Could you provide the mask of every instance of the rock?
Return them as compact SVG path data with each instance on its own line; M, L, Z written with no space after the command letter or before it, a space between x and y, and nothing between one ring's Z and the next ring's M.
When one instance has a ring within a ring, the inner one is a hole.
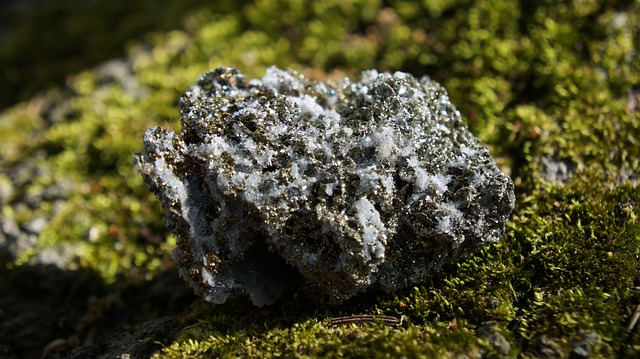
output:
M578 166L574 163L569 160L556 160L552 158L542 157L541 161L542 163L542 170L541 177L545 179L545 181L553 183L563 183L567 182L576 171Z
M426 77L418 80L406 73L363 72L359 81L336 84L306 81L301 75L271 67L261 80L250 80L233 68L221 68L205 74L185 94L180 101L182 129L180 133L158 127L148 130L144 138L144 153L135 155L134 165L164 207L167 225L179 239L174 254L181 275L206 300L221 304L233 293L247 293L257 306L275 302L283 291L303 286L310 298L320 303L337 304L372 288L389 292L425 281L443 265L501 237L507 219L515 205L514 187L511 179L497 168L489 153L469 131L442 86Z
M562 346L557 339L546 335L543 335L532 341L532 348L524 354L532 357L545 358L561 358L563 355L563 350Z
M478 337L485 339L498 353L504 356L508 355L511 348L509 341L497 330L498 326L497 322L492 321L484 324L484 325L477 329L477 333Z
M597 332L591 331L592 332L583 333L581 337L577 340L572 343L572 347L571 358L587 358L591 357L592 352L594 346L598 344L601 340L601 336Z
M133 72L133 64L125 59L114 59L100 64L95 71L96 77L102 88L108 88L108 85L112 83L118 84L127 94L135 98L141 98L145 96L146 92L136 78Z

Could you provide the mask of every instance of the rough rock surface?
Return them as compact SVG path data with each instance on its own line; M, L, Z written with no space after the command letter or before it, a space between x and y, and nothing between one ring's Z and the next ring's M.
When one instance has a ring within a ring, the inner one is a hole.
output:
M369 289L392 291L424 281L447 262L500 238L515 201L513 181L496 167L489 153L469 131L441 85L427 78L417 79L406 73L363 72L359 81L336 84L306 81L301 75L271 67L261 80L250 80L233 68L221 68L205 74L181 97L181 133L158 127L146 131L143 154L136 155L133 163L165 208L167 226L179 237L175 255L182 276L205 300L223 304L231 293L247 293L256 305L272 304L286 290L302 286L313 300L335 305Z

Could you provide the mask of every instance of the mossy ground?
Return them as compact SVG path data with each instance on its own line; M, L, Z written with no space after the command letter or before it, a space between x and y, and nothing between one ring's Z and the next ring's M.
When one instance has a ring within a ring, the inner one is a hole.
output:
M313 308L300 296L270 307L256 308L240 297L218 306L195 300L177 316L181 329L169 338L148 337L158 343L154 357L317 356L406 357L489 356L569 356L585 334L598 333L590 343L593 357L632 356L640 351L640 330L627 333L627 325L640 299L640 193L638 189L640 149L640 104L633 104L634 86L640 83L640 4L636 1L429 1L344 1L260 0L217 8L202 8L185 17L182 29L152 34L128 46L127 60L140 91L130 91L122 82L105 80L92 69L68 75L67 85L7 109L0 114L0 183L12 188L2 194L2 215L27 229L37 216L48 220L33 244L19 251L2 270L8 286L15 285L20 272L39 263L43 252L72 248L63 269L91 273L112 291L109 297L100 291L89 291L105 302L116 301L149 310L142 313L128 307L128 319L119 321L132 329L151 318L166 315L160 306L144 306L145 301L157 301L140 292L134 300L120 298L133 286L152 282L174 269L169 255L175 241L162 224L163 212L132 167L132 154L142 150L142 135L147 128L161 124L179 130L177 99L202 72L220 66L235 66L250 76L261 76L268 65L295 68L313 78L353 75L367 68L425 74L444 84L474 133L488 146L502 169L516 182L517 207L500 242L445 269L429 283L393 294L367 293L337 308ZM382 323L330 326L331 317L353 314L382 314L405 318L402 326L389 328ZM61 199L44 196L35 207L28 201L63 181L73 189ZM15 186L14 169L31 160L39 170L31 179ZM476 332L488 323L511 344L507 351ZM70 326L68 335L87 327L105 325L102 317L85 314L82 325ZM547 182L552 169L549 164L561 164L570 171L557 182Z

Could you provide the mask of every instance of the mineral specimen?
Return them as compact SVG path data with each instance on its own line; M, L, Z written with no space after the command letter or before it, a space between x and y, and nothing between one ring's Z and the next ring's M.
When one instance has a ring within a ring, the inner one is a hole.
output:
M205 74L180 99L182 129L180 133L158 127L148 130L144 138L144 153L135 155L134 164L165 209L167 226L179 238L174 254L181 275L205 300L223 304L232 293L246 293L257 306L275 302L284 291L302 287L310 297L320 303L337 304L369 289L391 291L423 282L446 263L500 238L515 201L513 182L493 162L487 149L470 133L442 86L426 77L418 80L406 73L379 73L373 70L363 72L359 81L335 84L307 81L297 73L270 67L261 80L249 80L234 68L221 68Z

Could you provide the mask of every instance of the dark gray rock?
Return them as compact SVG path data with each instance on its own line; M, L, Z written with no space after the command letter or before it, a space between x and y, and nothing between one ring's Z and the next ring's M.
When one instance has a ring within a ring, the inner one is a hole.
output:
M101 345L85 346L81 346L70 351L62 353L60 356L56 355L50 356L54 359L61 358L73 359L96 358L100 359L125 358L149 358L161 348L161 343L163 344L174 337L179 327L179 323L175 317L168 316L150 320L144 323L141 328L132 333L121 330L110 335Z
M181 133L157 127L146 131L143 154L136 154L134 164L165 209L167 226L179 237L175 255L182 276L208 301L223 304L231 293L248 293L256 306L272 303L288 288L302 285L312 299L334 305L368 289L392 291L422 282L448 262L499 239L515 203L513 181L496 167L489 153L469 131L441 85L427 78L417 79L405 73L363 72L359 81L336 84L310 82L293 72L270 68L261 80L249 80L233 68L222 68L206 74L181 98Z

